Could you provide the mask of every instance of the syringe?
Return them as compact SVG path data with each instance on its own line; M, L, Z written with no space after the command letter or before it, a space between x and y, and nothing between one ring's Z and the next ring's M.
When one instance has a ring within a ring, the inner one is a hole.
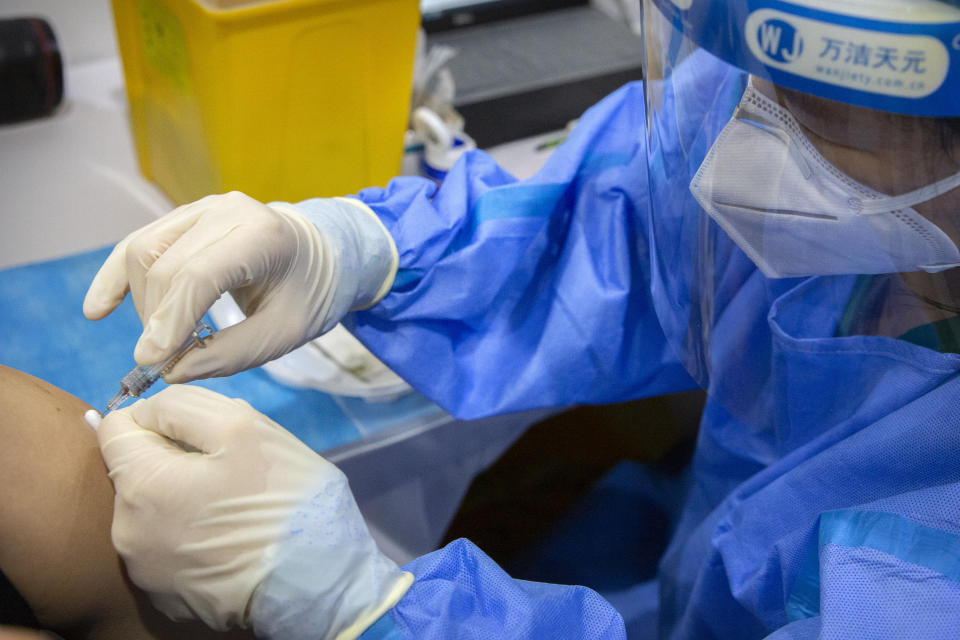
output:
M156 365L150 366L137 366L124 376L121 380L121 390L112 397L107 404L104 415L116 409L127 400L132 397L138 397L145 391L158 379L168 373L179 360L195 346L204 347L205 341L213 335L213 328L201 321L180 348L169 358Z

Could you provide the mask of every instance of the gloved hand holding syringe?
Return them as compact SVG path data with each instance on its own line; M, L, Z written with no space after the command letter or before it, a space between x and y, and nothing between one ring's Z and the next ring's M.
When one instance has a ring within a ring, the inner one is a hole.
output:
M350 310L367 308L381 299L392 285L399 257L392 239L371 208L352 198L314 199L296 206L273 202L269 207L237 192L208 197L175 210L122 240L104 263L87 292L83 309L85 316L95 321L110 314L129 292L145 329L132 354L140 365L123 379L123 389L108 405L107 412L146 389L158 376L175 383L233 374L272 361L331 329ZM219 331L215 340L203 349L194 349L202 333L198 324L212 304L228 291L247 316L243 321Z

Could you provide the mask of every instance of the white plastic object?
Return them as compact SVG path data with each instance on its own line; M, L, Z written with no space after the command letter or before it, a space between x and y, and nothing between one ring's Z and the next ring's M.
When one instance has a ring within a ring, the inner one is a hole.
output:
M424 154L423 161L425 174L429 177L440 179L452 168L461 155L465 152L476 148L476 142L464 132L450 127L437 113L426 107L418 107L413 113L411 118L415 132L424 140Z
M351 334L339 323L332 330L284 356L265 364L261 367L277 381L293 387L316 389L330 394L362 398L372 402L389 402L413 391L407 383L372 354ZM224 294L209 310L210 317L219 330L239 322L245 317L243 313L229 294Z

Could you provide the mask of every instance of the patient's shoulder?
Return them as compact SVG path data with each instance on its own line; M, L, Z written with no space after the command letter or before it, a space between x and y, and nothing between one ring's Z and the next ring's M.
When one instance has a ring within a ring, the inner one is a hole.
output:
M25 427L32 422L53 420L58 424L74 424L78 427L86 426L82 415L89 407L82 401L63 390L47 382L23 372L0 364L0 433L5 433L16 428L18 424ZM44 433L41 425L38 437Z
M79 500L90 487L86 483L93 477L98 484L106 482L94 432L89 428L82 416L89 407L79 399L44 381L20 371L0 365L0 441L4 442L0 450L0 484L7 498L1 504L10 505L18 491L34 492L29 489L38 482L48 483L52 487L59 487L57 493L64 497L73 494Z
M0 474L0 566L42 620L54 623L91 609L98 579L117 585L118 566L109 541L113 491L98 449L95 434L82 417L88 406L79 399L44 381L8 367L0 366Z

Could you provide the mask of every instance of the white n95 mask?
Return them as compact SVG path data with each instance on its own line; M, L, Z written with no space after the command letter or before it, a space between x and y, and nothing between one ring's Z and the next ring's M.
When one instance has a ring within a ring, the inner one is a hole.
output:
M707 213L721 226L767 277L776 278L822 275L894 273L923 270L934 272L960 265L960 252L954 242L938 227L910 207L960 186L960 174L897 197L886 196L857 182L829 163L803 134L799 124L788 111L749 84L733 116L717 138L690 185L691 192Z

